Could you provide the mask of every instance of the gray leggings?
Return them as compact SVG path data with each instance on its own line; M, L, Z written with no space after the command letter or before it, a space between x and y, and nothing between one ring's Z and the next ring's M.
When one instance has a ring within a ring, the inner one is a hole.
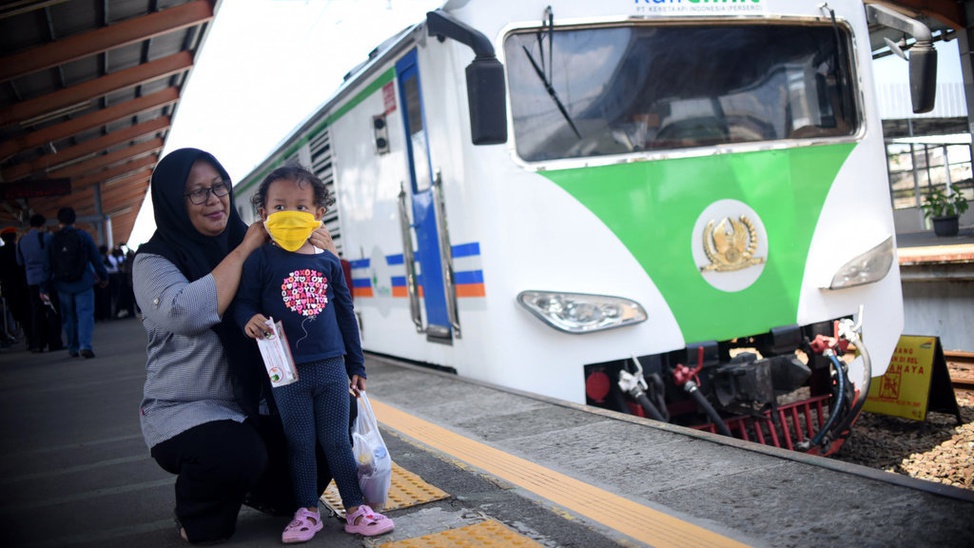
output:
M349 436L349 379L346 373L343 356L297 365L299 380L291 384L273 388L273 393L283 424L288 446L289 460L296 501L301 507L317 507L320 494L316 492L316 480L315 439L321 445L346 509L363 504L363 499L357 477L357 469Z

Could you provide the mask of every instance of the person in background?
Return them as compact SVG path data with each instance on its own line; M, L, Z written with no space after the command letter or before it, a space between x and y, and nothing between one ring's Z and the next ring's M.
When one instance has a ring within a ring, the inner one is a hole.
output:
M3 245L0 249L0 293L12 319L30 340L30 309L29 294L25 268L17 262L17 229L13 227L7 227L0 230ZM9 339L5 342L12 343L16 341L14 334L16 330L15 325L4 325L5 330L3 336Z
M118 302L116 308L118 318L132 317L136 317L136 309L135 298L133 290L132 267L134 262L135 252L127 247L125 243L119 244L119 251L123 253L120 262L120 289Z
M113 301L112 294L113 289L112 284L112 274L118 272L118 267L112 255L106 245L102 245L97 247L101 258L100 260L108 274L108 283L104 285L98 283L94 288L94 319L97 321L104 321L112 318Z
M95 358L92 342L94 327L94 286L106 287L108 280L108 274L97 247L91 235L74 227L77 215L72 207L62 207L57 213L60 229L52 238L49 250L49 262L52 272L50 286L57 295L61 308L62 322L70 357ZM63 262L66 252L72 262L81 261L81 265L67 265L72 269L76 269L80 276L65 274Z
M125 280L123 269L125 259L123 250L118 246L115 246L110 253L110 260L115 270L109 269L109 286L111 298L111 319L118 318L123 305L122 299Z
M133 264L134 291L147 335L146 379L139 411L143 436L152 456L163 469L176 475L174 515L181 538L192 543L221 541L232 537L242 503L276 515L291 515L297 507L291 487L282 426L269 395L270 384L258 350L237 327L228 311L239 286L244 260L268 239L261 222L247 227L234 208L230 176L213 155L195 148L183 148L166 155L157 165L149 182L157 231L138 249ZM316 246L335 250L328 231L320 228L309 237ZM326 462L319 455L318 490L322 493L332 478Z
M40 214L34 214L29 219L30 230L18 240L17 253L18 264L25 268L28 287L31 318L28 336L28 347L31 352L39 353L45 350L58 351L63 349L61 334L61 321L55 310L57 306L50 297L46 301L42 296L42 287L46 285L49 279L48 252L52 236L45 230L46 218Z
M296 498L301 506L281 535L284 544L310 541L323 526L318 509L319 492L315 485L315 446L319 443L327 458L346 511L345 532L371 536L393 531L393 521L366 505L357 479L357 466L346 428L349 418L348 392L366 390L364 359L351 297L339 259L332 251L319 250L307 239L311 232L322 225L321 218L333 201L324 183L311 172L298 166L286 166L274 170L264 179L252 200L273 240L251 254L243 266L244 273L234 313L241 328L253 339L266 337L268 318L282 322L299 377L294 383L272 387L273 396L284 425Z

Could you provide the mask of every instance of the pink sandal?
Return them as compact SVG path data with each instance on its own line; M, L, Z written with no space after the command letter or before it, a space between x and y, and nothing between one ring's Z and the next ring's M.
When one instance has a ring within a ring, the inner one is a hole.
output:
M305 508L299 508L296 512L293 519L286 527L282 535L282 542L287 544L307 542L313 538L315 534L323 528L319 513L311 511Z
M356 511L345 516L346 521L345 530L347 533L358 534L368 537L375 536L390 532L394 529L394 524L392 520L385 516L374 511L368 506L363 504L358 507Z

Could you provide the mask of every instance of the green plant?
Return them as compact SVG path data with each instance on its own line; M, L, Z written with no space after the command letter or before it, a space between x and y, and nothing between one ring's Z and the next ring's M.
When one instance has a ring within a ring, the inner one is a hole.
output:
M921 207L928 218L953 216L963 214L968 208L968 202L961 192L954 190L948 195L940 188L936 188L927 194L925 202Z

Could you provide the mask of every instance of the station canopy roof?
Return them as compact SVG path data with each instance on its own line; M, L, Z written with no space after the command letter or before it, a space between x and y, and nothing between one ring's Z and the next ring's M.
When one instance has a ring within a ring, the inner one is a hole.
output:
M883 5L913 18L926 25L932 32L935 40L949 40L955 38L957 33L964 31L966 24L964 3L952 0L865 0L867 4L876 4ZM899 31L870 24L870 42L872 50L882 55L892 54L886 44L887 38L895 43L905 38L903 33Z
M127 241L144 198L152 170L164 147L182 92L220 0L5 0L0 7L0 226L25 227L31 213L40 213L52 221L61 206L74 206L81 225L96 234L100 243L118 243ZM921 19L940 35L963 31L966 22L963 4L952 0L899 0L884 3ZM883 35L897 41L902 37L886 31L873 37L874 51L885 47Z
M62 205L75 207L79 226L90 229L101 243L108 243L107 230L115 244L127 241L148 188L149 176L164 146L183 89L219 3L212 0L12 0L0 4L0 172L0 226L25 226L31 213L41 213L51 222Z

